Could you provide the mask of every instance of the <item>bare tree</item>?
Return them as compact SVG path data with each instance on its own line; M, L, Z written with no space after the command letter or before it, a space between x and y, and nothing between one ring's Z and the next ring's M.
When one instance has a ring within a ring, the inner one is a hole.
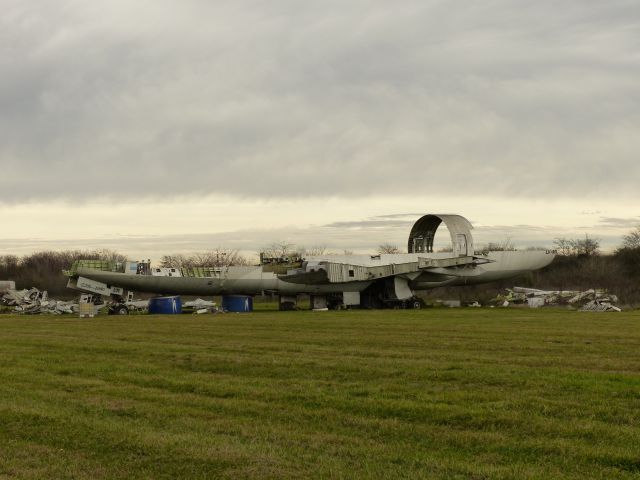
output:
M640 249L640 225L629 232L627 235L623 236L622 248L633 249Z
M589 257L599 255L600 241L591 237L586 233L584 239L568 239L563 237L554 239L554 244L559 255L564 256L585 256Z
M571 256L573 253L572 241L564 237L556 237L553 242L555 247L557 251L558 255L565 256Z
M304 248L296 248L295 244L289 243L285 241L281 241L273 243L259 251L260 262L263 264L273 263L280 264L284 263L286 264L299 262L304 256Z
M490 242L484 246L478 252L485 255L491 252L516 251L516 249L512 242L512 237L508 237L500 242Z
M95 255L101 260L116 262L126 262L127 258L125 255L121 254L114 250L108 249L103 249L95 251Z
M160 263L162 267L179 268L208 267L218 267L231 266L248 265L249 261L236 250L220 247L216 247L214 250L201 252L197 252L189 256L179 254L167 255L163 256Z
M301 249L301 253L304 255L309 256L321 256L326 254L327 247L323 245L319 245L321 246L315 246L308 249Z
M400 249L395 245L389 243L385 243L378 246L377 251L380 254L395 254L400 253Z
M631 230L628 234L624 236L622 245L615 250L614 258L618 261L618 265L624 273L626 278L631 278L638 279L640 276L640 225ZM633 281L627 283L634 285L638 283ZM634 288L637 292L637 287Z
M16 269L19 263L19 257L14 255L5 255L0 258L0 269L4 271L12 271Z
M595 256L599 254L600 241L591 237L586 233L584 239L577 239L573 241L574 249L576 255L581 256Z
M160 263L160 267L171 268L180 268L187 267L189 262L188 258L182 254L174 254L172 255L166 255L162 256Z
M275 242L263 248L260 252L263 256L267 257L276 258L280 258L288 256L295 252L295 244L290 243L286 241L278 241L280 242Z
M238 250L221 248L218 248L212 252L216 255L216 262L218 266L245 266L251 264L247 258L240 254Z

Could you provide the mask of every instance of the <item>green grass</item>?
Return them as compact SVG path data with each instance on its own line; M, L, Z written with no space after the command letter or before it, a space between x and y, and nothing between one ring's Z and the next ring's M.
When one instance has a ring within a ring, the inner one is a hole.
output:
M0 316L0 478L415 478L487 479L502 478L640 478L640 312L612 314L553 311L485 309L430 309L421 311L268 312L207 316L146 316L93 318Z

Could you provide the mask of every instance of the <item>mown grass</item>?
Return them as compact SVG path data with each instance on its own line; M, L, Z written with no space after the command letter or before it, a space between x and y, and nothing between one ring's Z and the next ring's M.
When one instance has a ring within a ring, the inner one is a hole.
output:
M639 478L640 470L640 313L604 314L555 311L468 309L430 309L421 311L268 312L211 316L165 316L101 317L93 319L0 316L0 478L491 478Z

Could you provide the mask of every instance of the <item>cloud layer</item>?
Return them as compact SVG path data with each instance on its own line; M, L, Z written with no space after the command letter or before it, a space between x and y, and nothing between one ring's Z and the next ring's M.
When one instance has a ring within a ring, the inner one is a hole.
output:
M18 202L31 199L111 197L115 200L160 196L220 193L242 197L267 198L392 195L416 191L425 194L576 198L606 196L638 199L640 136L640 12L635 1L497 1L480 2L402 1L300 2L291 0L259 1L109 2L4 0L0 30L0 202Z

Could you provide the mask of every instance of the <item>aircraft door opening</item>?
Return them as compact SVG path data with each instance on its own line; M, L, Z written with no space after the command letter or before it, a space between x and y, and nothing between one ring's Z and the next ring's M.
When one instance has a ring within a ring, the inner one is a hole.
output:
M464 256L468 255L468 251L467 238L465 234L458 234L456 235L457 245L457 252L458 256Z

